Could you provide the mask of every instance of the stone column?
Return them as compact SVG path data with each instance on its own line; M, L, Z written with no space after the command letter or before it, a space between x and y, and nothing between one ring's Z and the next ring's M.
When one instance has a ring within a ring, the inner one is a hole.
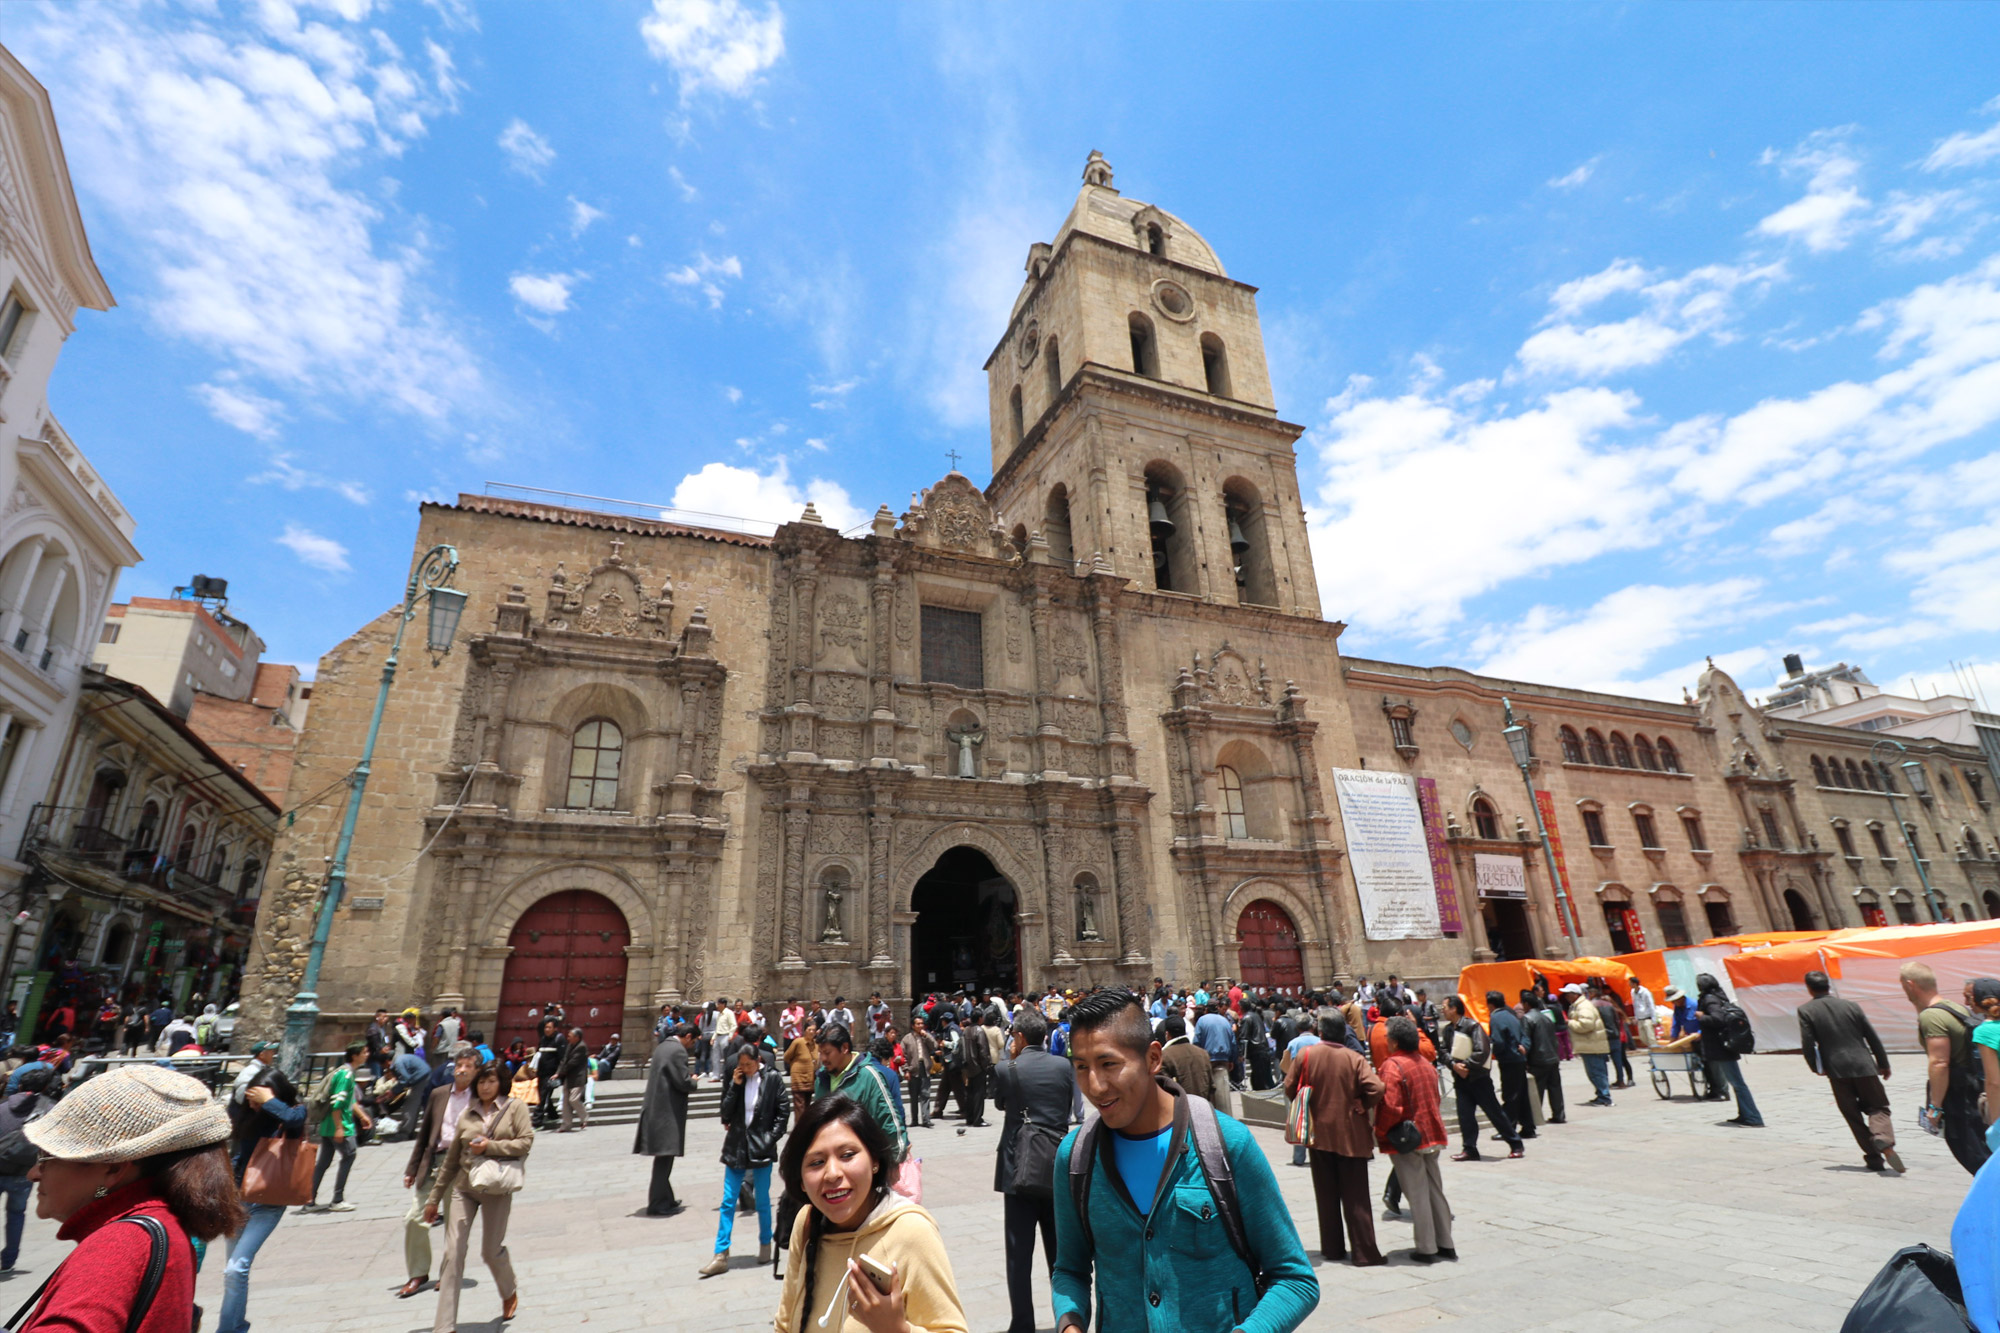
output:
M441 900L446 927L447 959L440 993L433 1002L433 1009L448 1006L464 1010L469 1006L466 994L468 950L477 944L472 938L472 924L478 904L483 901L489 857L483 849L463 848L456 857L438 861L432 896Z
M805 899L804 866L811 816L809 790L801 786L793 786L785 808L783 879L780 888L782 907L781 966L805 966L802 951L802 913Z
M891 893L890 855L894 813L876 794L877 803L869 810L869 908L870 968L893 968L895 964L890 941Z
M1075 963L1068 947L1075 934L1070 924L1071 886L1067 881L1064 857L1070 830L1047 822L1042 843L1044 853L1047 908L1046 917L1049 932L1051 961L1061 966Z
M1114 810L1112 834L1116 903L1123 965L1144 965L1147 954L1139 942L1145 933L1144 871L1141 863L1134 823L1121 811Z
M892 627L896 589L894 573L886 568L878 568L871 586L872 631L870 750L871 758L886 763L894 761L895 721L892 697L893 666L892 651Z
M0 640L11 644L26 620L26 604L48 544L47 537L34 538L34 548L23 564L18 587L4 590L4 595L9 605L4 617L0 619Z

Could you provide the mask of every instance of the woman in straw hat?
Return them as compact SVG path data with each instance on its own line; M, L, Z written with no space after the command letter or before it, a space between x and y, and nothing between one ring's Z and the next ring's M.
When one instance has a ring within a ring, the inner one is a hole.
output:
M102 1075L85 1082L24 1132L41 1156L30 1177L38 1182L37 1215L60 1222L59 1237L78 1246L7 1325L18 1333L57 1329L93 1333L188 1333L192 1326L195 1267L192 1239L207 1241L240 1231L245 1219L226 1148L231 1124L223 1107L198 1080L170 1069L142 1064ZM157 1257L162 1267L156 1279L149 1278Z
M447 1221L446 1253L438 1282L439 1300L434 1333L454 1333L472 1222L481 1215L482 1256L502 1297L502 1321L514 1319L519 1303L514 1271L504 1242L515 1190L520 1187L520 1166L492 1173L498 1176L513 1175L512 1181L492 1181L492 1189L475 1184L474 1171L486 1161L523 1164L535 1138L528 1104L507 1095L508 1086L500 1064L485 1064L474 1076L471 1103L458 1122L453 1140L427 1201L424 1220L434 1223L447 1197L453 1202Z

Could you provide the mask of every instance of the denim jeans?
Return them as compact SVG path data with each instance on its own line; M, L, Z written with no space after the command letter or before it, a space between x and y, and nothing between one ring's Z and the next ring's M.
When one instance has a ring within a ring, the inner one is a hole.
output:
M1585 1066L1588 1079L1594 1090L1597 1099L1606 1103L1610 1102L1608 1070L1609 1054L1581 1054L1580 1058Z
M1764 1123L1754 1099L1741 1072L1739 1059L1710 1059L1705 1063L1711 1076L1718 1076L1735 1091L1739 1118L1752 1125L1761 1127Z
M26 1209L34 1183L26 1176L0 1176L0 1191L6 1195L5 1244L0 1253L0 1270L12 1269L18 1257L24 1228Z
M248 1207L248 1219L242 1231L229 1241L228 1258L224 1272L224 1296L217 1325L218 1333L245 1333L249 1326L246 1316L250 1268L259 1250L286 1212L285 1206L250 1203Z
M731 1247L737 1203L747 1173L752 1180L758 1217L760 1246L772 1244L773 1226L769 1187L772 1167L768 1164L744 1169L725 1166L719 1221L715 1245L715 1253L726 1253Z

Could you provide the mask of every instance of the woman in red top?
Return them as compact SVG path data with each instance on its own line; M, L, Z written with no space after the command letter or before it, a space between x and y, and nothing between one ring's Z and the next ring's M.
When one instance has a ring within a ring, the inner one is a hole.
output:
M1417 1056L1421 1035L1414 1021L1400 1016L1386 1024L1390 1051L1379 1072L1385 1089L1376 1117L1376 1140L1388 1156L1408 1201L1415 1232L1415 1261L1427 1264L1441 1258L1455 1260L1450 1209L1443 1190L1438 1154L1449 1141L1441 1115L1438 1077L1435 1067ZM1415 1147L1399 1153L1389 1145L1389 1131L1406 1120L1414 1122L1419 1139Z
M38 1182L37 1215L61 1222L58 1237L77 1242L76 1248L8 1324L19 1333L172 1333L190 1333L196 1271L191 1237L207 1241L239 1231L246 1219L226 1151L231 1126L224 1108L198 1080L172 1070L141 1064L98 1076L84 1083L24 1132L42 1156L29 1177ZM158 1237L164 1240L164 1269L149 1293L147 1279Z

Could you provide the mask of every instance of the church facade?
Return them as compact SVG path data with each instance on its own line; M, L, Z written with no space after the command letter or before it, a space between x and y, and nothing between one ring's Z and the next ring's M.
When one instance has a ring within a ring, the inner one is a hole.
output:
M1392 973L1446 984L1474 958L1611 951L1798 920L1859 924L1859 900L1816 835L1829 816L1787 773L1783 742L1719 670L1682 706L1342 658L1310 558L1289 424L1272 401L1255 298L1181 218L1121 195L1095 153L1075 205L1052 242L1031 247L1021 293L989 361L994 479L983 489L952 471L899 516L882 506L865 536L842 537L810 509L768 538L487 495L421 506L415 552L454 545L469 600L459 647L434 664L408 657L391 698L320 990L328 1043L386 1005L457 1006L497 1042L524 1036L553 999L597 1041L645 1032L661 1004L715 997L904 997L962 985L1026 988L1238 977L1285 986ZM368 624L322 659L292 781L288 860L264 900L244 1018L274 1027L297 982L315 885L341 812L324 792L356 763L396 612ZM1368 939L1334 792L1333 770L1366 767L1430 778L1443 808L1455 906L1435 939ZM1534 779L1569 846L1565 892L1549 876L1521 777L1500 734L1504 698L1535 735ZM1807 727L1830 749L1867 750L1863 735ZM1984 846L2000 843L1982 798Z

